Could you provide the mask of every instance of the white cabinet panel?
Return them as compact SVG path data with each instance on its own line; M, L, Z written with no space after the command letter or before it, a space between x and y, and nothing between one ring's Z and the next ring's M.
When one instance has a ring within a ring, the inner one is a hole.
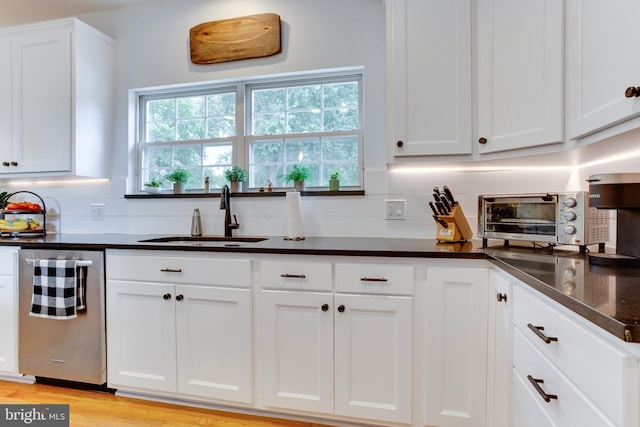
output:
M427 297L427 374L426 407L425 418L428 425L471 427L484 426L486 407L487 321L488 271L483 268L465 268L429 267L427 273L428 292Z
M253 398L252 357L252 301L250 289L231 289L180 285L176 287L177 352L178 370L178 384L177 388L179 393L247 403L251 403Z
M625 98L627 88L640 86L640 29L634 19L640 13L640 2L633 0L620 0L613 2L604 2L600 0L567 0L567 41L568 133L570 138L577 138L609 127L640 115L640 97Z
M384 421L407 423L411 421L412 359L412 297L406 297L335 294L335 303L337 310L335 314L335 349L336 353L335 380L335 413L341 415L368 418Z
M564 142L564 56L564 2L560 0L529 1L525 0L478 0L477 48L478 98L477 104L478 132L478 142L482 138L485 142L478 145L480 154Z
M107 301L108 385L115 388L125 386L162 391L175 391L177 382L176 375L176 341L174 296L174 286L168 284L119 281L107 281Z
M17 248L0 250L0 337L0 372L18 373L18 292Z
M393 0L386 2L387 18L387 62L392 140L394 156L403 156L455 154L470 154L472 150L472 87L471 64L471 0Z
M333 296L329 293L320 293L281 291L261 291L262 325L261 349L262 353L263 402L268 406L296 409L333 414L334 404L334 381Z

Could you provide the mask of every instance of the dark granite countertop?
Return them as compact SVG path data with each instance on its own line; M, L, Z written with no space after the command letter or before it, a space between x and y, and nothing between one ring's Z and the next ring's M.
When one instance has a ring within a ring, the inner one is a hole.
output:
M13 239L6 237L0 238L0 244L33 248L53 248L71 250L135 249L150 250L164 250L311 255L365 256L467 259L486 259L543 294L625 341L640 342L640 269L615 269L591 266L585 255L578 252L519 246L482 248L481 240L462 243L439 243L433 239L309 237L301 241L289 241L280 236L272 236L260 242L187 242L157 243L140 241L163 237L159 235L111 234L48 234L45 239L40 237Z

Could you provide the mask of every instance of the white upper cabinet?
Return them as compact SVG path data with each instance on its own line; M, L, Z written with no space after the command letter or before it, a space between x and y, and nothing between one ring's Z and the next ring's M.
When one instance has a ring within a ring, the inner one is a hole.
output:
M636 0L620 0L612 2L597 0L567 0L567 40L568 136L571 139L579 138L624 122L640 115L640 91L634 88L640 87L640 28L636 24L635 19L640 12L640 3ZM640 126L640 123L625 123L616 133ZM625 97L628 89L630 98Z
M15 176L40 176L71 175L97 177L110 176L108 157L111 141L113 98L113 40L76 19L61 20L0 30L0 99L0 111L3 117L0 121L1 150L0 157L0 175L4 177Z
M479 154L519 149L555 143L562 143L564 138L564 68L563 64L564 30L564 2L557 0L534 1L528 0L477 0L477 133L478 150Z
M386 0L387 20L387 60L390 115L390 129L394 156L402 156L457 154L470 154L472 150L472 86L471 63L471 0Z

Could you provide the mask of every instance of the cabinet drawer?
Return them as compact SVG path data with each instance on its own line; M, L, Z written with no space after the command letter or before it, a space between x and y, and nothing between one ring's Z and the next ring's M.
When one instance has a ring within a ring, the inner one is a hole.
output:
M603 418L593 404L582 395L573 384L566 379L541 353L534 348L531 342L517 330L514 333L514 387L521 381L529 392L528 396L524 392L517 397L526 401L522 402L514 402L516 408L533 404L536 399L542 410L556 426L602 427L615 425L610 420ZM539 381L534 381L543 393L556 396L547 402L532 382L534 379Z
M16 272L16 265L17 249L0 249L0 274L14 275ZM23 268L30 268L26 264Z
M378 264L360 263L336 263L336 292L405 295L412 295L414 283L414 270L413 265L403 264L382 263Z
M259 271L257 277L258 282L262 288L283 289L290 289L316 291L333 291L332 261L314 261L307 259L298 261L290 260L269 260L261 261Z
M160 255L156 256L150 255L137 255L133 253L128 255L118 254L107 254L107 279L118 280L150 281L180 284L186 283L193 284L240 287L251 287L251 261L240 259L206 258L197 258Z
M629 401L629 396L637 396L638 372L638 362L637 358L598 336L596 330L592 331L560 311L564 309L553 301L535 296L520 287L514 287L514 323L517 330L536 348L564 373L585 394L619 425L624 425L630 414L625 414L625 401ZM545 328L539 331L551 340L547 343L533 329ZM636 408L627 408L636 412Z

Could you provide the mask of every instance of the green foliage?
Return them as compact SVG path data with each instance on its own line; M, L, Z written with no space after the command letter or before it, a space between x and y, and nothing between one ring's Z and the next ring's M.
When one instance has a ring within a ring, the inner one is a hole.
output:
M311 170L308 166L300 164L301 165L293 165L292 170L284 176L286 182L293 181L306 181L311 175Z
M235 164L232 168L225 171L225 178L230 182L245 182L247 179L247 172L242 168L236 165Z
M335 172L330 175L330 179L336 180L340 179L340 177L339 172Z
M180 168L177 168L167 175L166 174L166 178L172 182L177 183L187 183L191 174L188 170Z
M147 187L161 187L162 185L163 179L159 177L157 178L155 177L148 182L144 184Z

